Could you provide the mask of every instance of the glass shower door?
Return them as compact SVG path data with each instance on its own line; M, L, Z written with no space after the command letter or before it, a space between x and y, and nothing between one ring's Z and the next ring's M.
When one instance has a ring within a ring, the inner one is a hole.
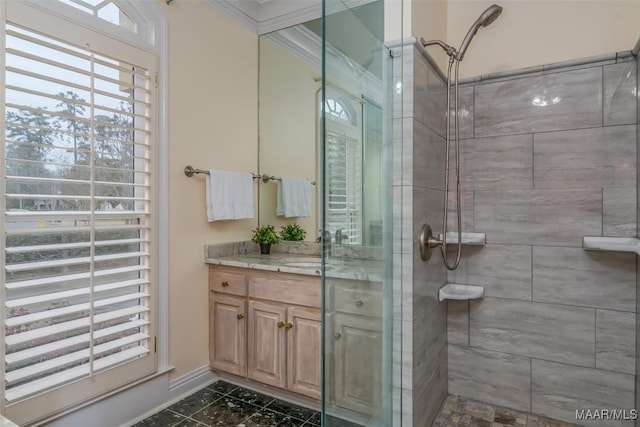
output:
M388 49L383 44L384 36L383 1L375 1L352 9L339 1L326 0L323 5L323 69L319 149L322 160L322 183L323 289L324 364L323 369L323 426L360 425L370 427L392 425L394 400L392 382L392 301L393 289L391 228L392 224L391 147L392 127L390 94L391 80L391 60Z

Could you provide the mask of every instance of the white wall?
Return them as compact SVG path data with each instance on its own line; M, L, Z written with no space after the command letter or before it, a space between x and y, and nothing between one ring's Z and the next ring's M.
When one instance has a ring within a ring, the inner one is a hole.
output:
M558 1L542 0L496 0L504 9L500 18L488 27L480 29L473 41L460 67L461 77L473 76L594 56L632 49L640 35L640 1L626 0L605 0L593 1L571 0ZM493 4L494 0L448 0L446 31L448 43L458 47L472 24L484 9Z
M202 169L215 168L227 170L257 172L257 127L258 37L205 3L198 1L174 1L167 7L165 0L157 0L167 17L169 29L169 105L168 110L169 124L169 332L170 346L169 363L176 366L170 377L176 378L208 364L208 306L207 267L204 263L203 245L211 243L248 240L258 219L207 223L204 190L204 176L185 177L183 170L187 164Z

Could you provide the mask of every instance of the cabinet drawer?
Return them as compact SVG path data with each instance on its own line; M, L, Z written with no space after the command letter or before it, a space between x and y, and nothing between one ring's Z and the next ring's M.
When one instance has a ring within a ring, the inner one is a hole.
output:
M245 274L241 274L211 269L209 276L209 285L210 291L220 292L242 296L247 296L246 276Z
M351 289L339 287L334 287L334 305L335 311L370 316L382 316L382 296L380 292L357 289Z
M296 277L295 275L269 275L255 276L251 275L248 279L249 285L249 297L305 306L321 308L321 287L319 278Z

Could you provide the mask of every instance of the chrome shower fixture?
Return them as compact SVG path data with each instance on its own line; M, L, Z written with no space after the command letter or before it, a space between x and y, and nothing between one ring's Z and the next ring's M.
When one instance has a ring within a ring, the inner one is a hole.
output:
M424 224L418 237L422 260L428 260L434 248L440 246L445 266L450 270L455 270L460 263L462 242L461 231L460 186L460 167L458 105L458 87L459 65L463 58L471 41L477 32L479 28L488 26L496 20L502 12L502 7L494 3L482 13L473 24L467 33L458 51L457 49L440 40L425 41L422 37L420 41L424 47L437 45L444 49L449 58L447 77L447 108L445 170L445 181L443 227L442 238L440 239L434 236L429 224ZM448 200L449 184L449 160L451 141L451 115L454 115L454 128L456 164L456 203L457 225L457 253L455 262L450 266L447 251ZM454 63L456 64L453 83L455 89L454 108L452 113L451 104L451 71Z
M497 4L493 4L482 13L474 23L468 32L463 41L458 51L458 55L457 57L458 61L462 60L471 41L477 32L479 28L488 26L496 20L502 12L503 8Z
M459 49L457 50L443 41L439 40L425 41L424 38L419 39L424 47L433 45L437 45L444 49L449 57L459 61L462 60L466 52L471 41L480 27L486 27L495 21L499 17L502 12L503 8L497 4L493 4L482 13L473 24L467 33Z

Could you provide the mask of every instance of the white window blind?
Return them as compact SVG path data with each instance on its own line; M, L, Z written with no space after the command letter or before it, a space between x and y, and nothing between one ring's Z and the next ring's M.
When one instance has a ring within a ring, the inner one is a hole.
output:
M334 130L335 126L328 123L326 135L326 166L325 177L327 189L326 198L326 212L325 227L335 236L336 230L342 230L342 235L347 237L342 243L362 244L362 149L360 139Z
M130 46L79 28L70 28L68 22L35 15L29 10L29 18L6 23L5 84L5 143L4 152L5 198L4 232L5 308L4 398L9 405L85 379L93 379L103 371L145 360L144 368L136 367L137 375L145 375L154 369L153 352L153 182L151 133L153 96L154 56ZM81 401L100 392L92 390L74 399ZM135 380L128 373L122 384ZM105 387L112 388L118 385L110 380ZM51 21L49 26L36 24L44 20ZM65 405L74 402L65 396Z
M362 224L363 212L362 187L363 165L362 131L360 126L362 113L359 100L331 86L323 103L325 120L325 151L324 155L325 181L325 208L323 213L325 229L334 236L339 229L343 238L342 243L363 244L363 231Z

